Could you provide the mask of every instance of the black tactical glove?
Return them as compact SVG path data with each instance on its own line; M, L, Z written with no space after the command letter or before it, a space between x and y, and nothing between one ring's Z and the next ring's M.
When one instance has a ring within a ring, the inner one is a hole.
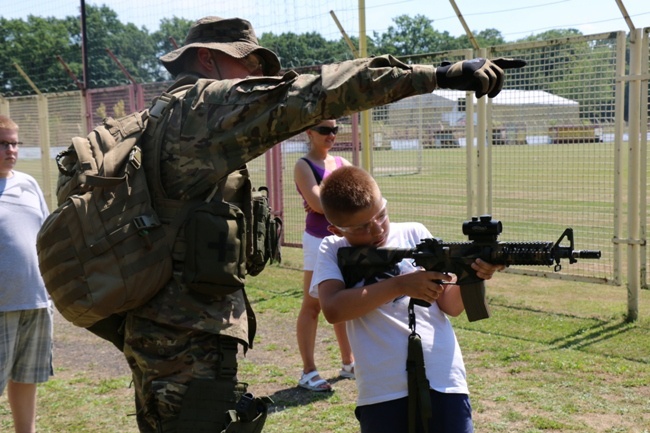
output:
M504 78L504 73L503 69L520 68L526 65L525 60L500 58L492 60L480 58L470 60L460 61L452 64L445 62L436 69L437 87L444 88L474 91L477 98L487 95L492 98L496 96L502 89Z

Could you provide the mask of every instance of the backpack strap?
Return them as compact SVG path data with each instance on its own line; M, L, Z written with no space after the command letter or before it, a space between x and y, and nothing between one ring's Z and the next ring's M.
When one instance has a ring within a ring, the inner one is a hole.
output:
M179 200L168 198L162 184L160 167L163 137L170 117L169 113L175 102L189 90L194 85L188 84L174 89L170 92L165 92L158 97L153 105L148 111L148 122L143 143L143 152L148 156L144 159L145 165L145 170L154 208L159 217L163 222L168 223L166 236L168 243L172 249L179 229L185 220L191 209L198 204L194 201Z

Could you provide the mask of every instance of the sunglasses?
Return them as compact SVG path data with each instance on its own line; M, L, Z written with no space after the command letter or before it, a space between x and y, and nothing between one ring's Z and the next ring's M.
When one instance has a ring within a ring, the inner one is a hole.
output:
M336 135L339 130L339 126L331 127L322 126L318 126L310 129L314 131L321 135L328 135L332 134Z

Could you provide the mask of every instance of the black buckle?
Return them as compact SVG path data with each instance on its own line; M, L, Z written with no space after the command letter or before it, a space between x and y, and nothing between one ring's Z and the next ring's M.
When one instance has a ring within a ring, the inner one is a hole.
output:
M143 234L146 234L147 230L161 226L160 222L156 215L141 215L132 219L133 222L137 230Z

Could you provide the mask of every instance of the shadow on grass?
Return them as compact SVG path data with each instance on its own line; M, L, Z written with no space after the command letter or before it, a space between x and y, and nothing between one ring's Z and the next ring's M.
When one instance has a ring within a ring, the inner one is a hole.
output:
M613 322L615 321L602 321L604 322L580 329L575 332L561 338L550 341L549 344L553 345L561 349L580 349L611 338L629 331L635 326L625 321ZM641 362L640 360L633 360Z
M587 352L596 353L589 350L591 346L616 338L627 337L628 344L635 344L634 331L641 329L637 324L626 321L624 317L607 319L588 317L584 317L576 315L563 313L556 313L528 307L515 306L504 304L492 303L491 306L506 310L530 313L531 317L538 316L553 316L562 317L573 320L582 325L567 334L548 340L544 340L523 336L520 328L504 329L479 329L457 325L453 326L478 332L524 341L546 344L551 346L551 350L570 349ZM650 358L642 355L634 356L622 351L610 351L607 356L644 364L650 364ZM639 344L646 344L644 338ZM507 322L507 318L503 317L504 321Z
M286 298L302 299L302 291L292 287L287 289L277 290L270 288L266 288L262 289L251 285L252 286L246 288L247 291L253 292L254 289L258 292L254 292L256 296L248 301L254 306L254 305L278 301L286 300Z
M334 395L335 391L325 392L316 392L297 387L290 388L279 390L270 396L274 403L269 409L269 413L276 413L291 408L308 405L320 401L328 400ZM330 380L331 384L335 381Z

